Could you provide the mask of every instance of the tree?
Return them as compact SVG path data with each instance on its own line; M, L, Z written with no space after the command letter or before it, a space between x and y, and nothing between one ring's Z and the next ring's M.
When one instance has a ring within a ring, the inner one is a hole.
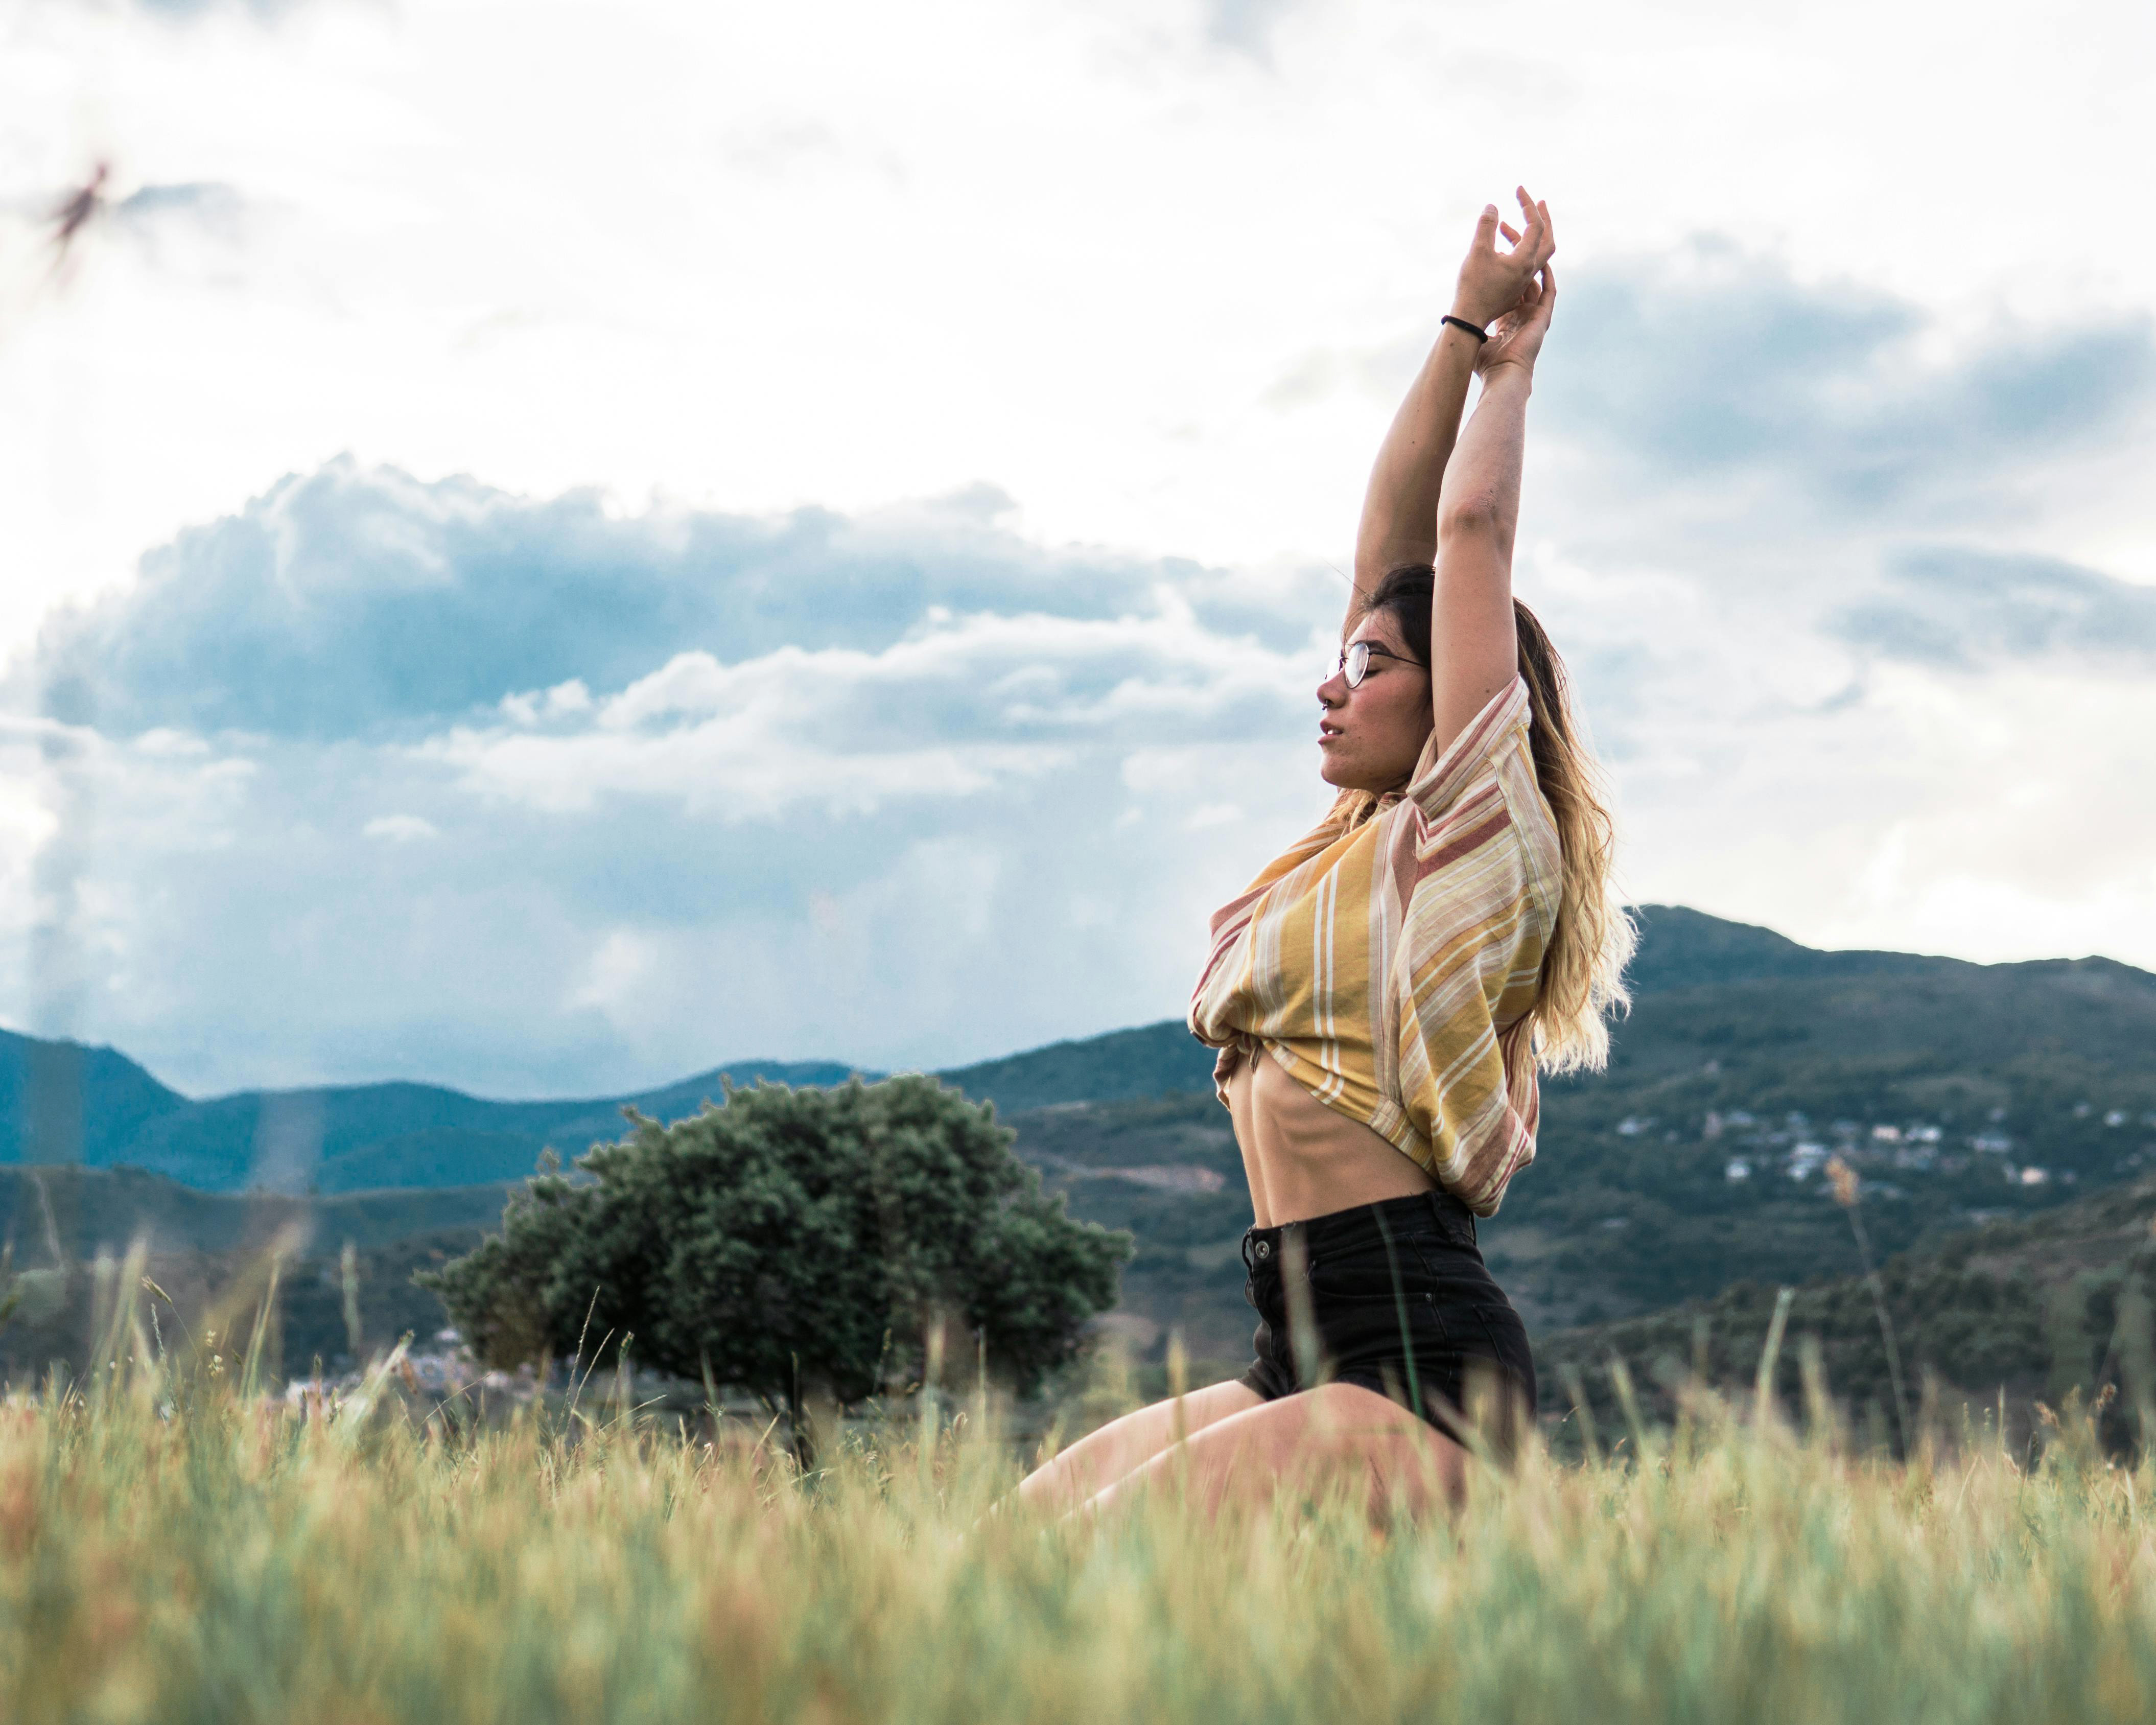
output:
M955 1317L981 1339L992 1368L1024 1394L1078 1350L1086 1319L1112 1305L1132 1236L1075 1222L1010 1149L1014 1134L995 1122L993 1109L924 1076L819 1090L762 1084L669 1127L633 1112L631 1135L578 1158L590 1181L542 1173L510 1200L501 1230L470 1255L417 1279L436 1291L480 1358L507 1368L548 1353L608 1359L630 1333L637 1360L691 1379L704 1374L785 1403L799 1434L803 1393L820 1388L843 1404L922 1375L930 1326Z

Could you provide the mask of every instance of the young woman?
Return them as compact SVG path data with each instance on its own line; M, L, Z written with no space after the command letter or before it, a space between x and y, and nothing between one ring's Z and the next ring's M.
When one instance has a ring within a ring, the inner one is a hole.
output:
M1522 231L1482 213L1442 331L1382 445L1366 497L1338 665L1319 687L1321 776L1339 793L1327 817L1218 913L1188 1018L1194 1035L1219 1049L1215 1086L1231 1113L1250 1188L1255 1223L1243 1241L1258 1358L1240 1377L1132 1414L1089 1435L1028 1477L1020 1494L1041 1507L1098 1509L1171 1470L1207 1505L1351 1466L1367 1481L1373 1511L1459 1492L1472 1417L1501 1455L1537 1399L1524 1327L1476 1250L1475 1219L1496 1214L1507 1180L1534 1156L1537 1072L1601 1065L1633 929L1609 893L1612 825L1569 712L1562 661L1510 585L1527 397L1555 299L1549 212L1521 187ZM1482 379L1476 412L1459 429L1471 373Z

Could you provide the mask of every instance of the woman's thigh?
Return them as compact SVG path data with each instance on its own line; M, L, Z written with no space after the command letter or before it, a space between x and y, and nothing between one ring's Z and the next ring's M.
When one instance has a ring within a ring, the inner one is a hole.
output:
M1022 1501L1055 1513L1077 1505L1176 1443L1178 1403L1172 1398L1128 1414L1092 1432L1031 1474L1019 1488ZM1181 1400L1182 1434L1194 1434L1230 1416L1264 1405L1260 1395L1237 1380L1229 1380L1187 1394Z
M1358 1472L1373 1515L1381 1517L1395 1501L1414 1513L1437 1500L1456 1498L1463 1482L1466 1451L1402 1406L1365 1387L1335 1383L1251 1406L1208 1424L1182 1443L1166 1447L1096 1493L1088 1507L1096 1511L1110 1507L1142 1485L1179 1480L1193 1501L1209 1511L1229 1500L1263 1502L1285 1484L1322 1490L1347 1469Z

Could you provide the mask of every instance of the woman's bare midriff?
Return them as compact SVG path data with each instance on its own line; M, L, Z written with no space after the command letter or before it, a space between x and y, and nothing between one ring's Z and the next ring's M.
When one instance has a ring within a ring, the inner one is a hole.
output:
M1232 1120L1248 1178L1256 1226L1268 1227L1431 1189L1435 1183L1427 1173L1378 1132L1317 1101L1267 1052L1255 1049L1245 1052L1227 1081Z

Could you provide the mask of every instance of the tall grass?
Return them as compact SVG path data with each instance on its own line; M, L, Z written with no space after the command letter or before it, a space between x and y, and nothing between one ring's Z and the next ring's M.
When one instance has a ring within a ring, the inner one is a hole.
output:
M0 1707L8 1720L190 1721L1173 1720L1758 1721L2143 1719L2156 1711L2156 1563L2148 1506L2156 1471L2111 1466L2072 1409L2040 1459L2016 1458L1972 1428L1953 1449L1928 1435L1907 1466L1858 1455L1825 1419L1804 1436L1701 1397L1675 1431L1628 1433L1615 1451L1563 1464L1532 1442L1512 1474L1478 1471L1456 1517L1376 1527L1342 1500L1290 1500L1204 1522L1169 1491L1099 1527L983 1512L1021 1471L990 1395L837 1435L804 1474L773 1432L730 1420L700 1432L589 1394L573 1415L530 1410L505 1428L413 1418L391 1399L392 1361L346 1406L292 1409L245 1394L246 1362L166 1355L116 1317L100 1369L0 1406Z

